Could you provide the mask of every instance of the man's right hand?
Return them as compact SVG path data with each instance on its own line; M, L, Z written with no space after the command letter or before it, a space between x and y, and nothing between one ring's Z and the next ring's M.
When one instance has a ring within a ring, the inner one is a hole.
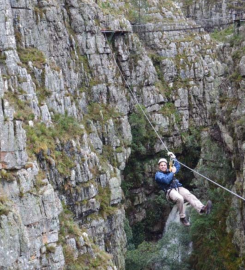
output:
M174 165L170 170L171 172L176 173L176 167Z

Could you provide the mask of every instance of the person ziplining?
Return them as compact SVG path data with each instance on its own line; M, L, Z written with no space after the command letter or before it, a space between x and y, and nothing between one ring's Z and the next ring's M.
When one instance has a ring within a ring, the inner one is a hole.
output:
M167 160L165 159L166 166L161 164L163 161L160 162L161 158L159 161L159 172L157 172L155 178L158 183L162 185L162 188L168 191L170 188L170 199L172 195L177 193L171 191L174 189L170 187L171 182L174 178L174 174L179 171L181 165L197 175L201 176L201 177L215 185L219 187L245 202L245 198L233 191L225 187L213 180L177 160L175 156L172 152L169 152L168 148L165 144L162 138L153 124L151 120L143 108L133 90L127 81L122 71L119 66L110 44L106 37L106 33L102 31L103 34L108 45L111 50L113 59L115 64L118 69L125 84L133 98L138 107L141 111L144 116L157 136L159 140L164 148L168 153L168 155L172 156L175 163L175 166L170 170L174 170L170 172L167 166ZM201 213L209 213L212 205L211 201L208 201L207 205L205 206L192 194L179 183L181 189L177 187L177 192L180 196L175 200L183 201L183 199L189 200L193 199L194 196L197 201L199 201L202 206L201 210L199 211L200 207L195 209ZM185 216L185 211L183 214L184 218L181 218L181 222L186 226L190 225ZM188 195L180 194L179 191L184 189L188 191L192 196ZM168 179L166 182L164 182L164 179ZM165 173L167 175L164 177ZM182 199L178 199L180 197Z
M168 163L166 158L162 158L158 161L159 171L155 175L155 180L160 187L165 193L168 200L173 200L171 201L176 202L180 217L181 223L185 226L190 226L190 224L186 217L184 205L184 199L188 202L196 209L198 213L203 214L209 214L212 207L212 203L209 199L206 205L203 205L201 201L187 189L183 187L183 185L175 178L175 174L179 172L181 166L176 157L172 152L168 152L168 154L171 158L175 164L170 168L168 168Z

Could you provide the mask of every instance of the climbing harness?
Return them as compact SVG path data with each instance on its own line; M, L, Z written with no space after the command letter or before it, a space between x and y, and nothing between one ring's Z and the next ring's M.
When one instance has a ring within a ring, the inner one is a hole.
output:
M170 152L168 148L153 125L151 121L143 109L137 98L133 92L133 91L127 82L117 62L114 54L108 41L107 40L105 34L104 37L111 51L112 56L115 63L127 88L128 88L133 98L145 117L155 133L159 139L163 146L167 152ZM245 198L241 196L229 189L223 186L207 177L193 169L183 163L179 161L178 160L179 164L180 164L194 173L200 176L217 186L225 190L238 198L239 198L244 201L245 201Z
M177 191L179 182L176 178L175 176L175 172L173 178L173 179L170 184L170 189L173 190L171 189L176 189ZM174 166L174 162L173 158L170 158L169 165L169 170L172 171L172 169Z

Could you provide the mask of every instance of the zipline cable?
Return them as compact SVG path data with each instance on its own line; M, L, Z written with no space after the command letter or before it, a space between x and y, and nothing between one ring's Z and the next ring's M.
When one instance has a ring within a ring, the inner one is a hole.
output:
M146 118L152 128L156 134L162 144L167 152L169 152L169 151L166 145L163 141L159 134L153 125L151 121L145 112L131 88L125 78L117 62L114 54L108 41L107 40L106 36L104 33L104 37L111 51L112 56L115 63L120 73L122 78L130 92L135 101ZM185 167L194 173L195 173L219 187L225 190L235 196L245 201L245 198L241 196L227 188L221 185L207 177L193 169L189 167L183 163L179 161L178 161L181 165Z
M191 168L186 165L182 163L178 160L179 163L185 167L190 170L194 173L195 173L209 181L214 184L225 190L230 193L236 196L244 201L245 201L245 198L244 198L236 193L225 187L221 185L207 177Z
M146 118L150 125L153 129L159 139L163 145L166 151L169 152L168 148L167 147L164 143L162 139L155 128L151 122L149 118L143 109L134 93L133 92L131 88L127 82L118 64L117 63L116 59L110 45L108 41L107 41L109 48L110 46L111 53L113 57L114 62L115 62L118 69L126 85L129 90L135 101ZM104 33L105 40L107 40L106 36Z

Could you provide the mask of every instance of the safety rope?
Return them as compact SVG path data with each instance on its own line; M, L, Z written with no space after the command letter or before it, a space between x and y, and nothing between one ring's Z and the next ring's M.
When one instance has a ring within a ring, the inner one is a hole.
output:
M149 123L152 128L161 142L166 151L169 152L169 151L166 145L163 141L159 134L153 125L151 121L145 112L131 88L127 82L117 62L114 54L108 41L107 40L106 36L104 33L104 37L111 51L112 56L117 67L120 73L122 78L134 99L137 104ZM178 161L181 165L192 171L192 172L197 174L207 180L223 189L237 197L245 201L245 198L244 198L231 190L221 185L207 177L200 173L189 167L183 163L179 161Z

